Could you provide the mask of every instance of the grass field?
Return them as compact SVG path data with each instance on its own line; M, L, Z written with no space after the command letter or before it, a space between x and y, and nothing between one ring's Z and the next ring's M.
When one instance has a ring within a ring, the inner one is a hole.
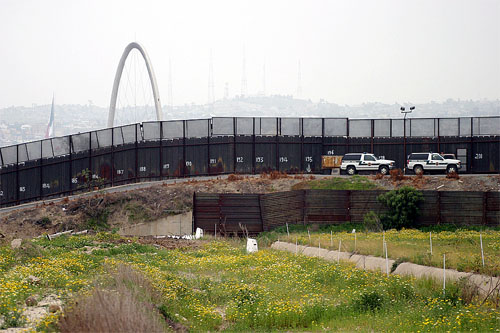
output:
M310 180L294 185L291 189L306 189L339 190L372 190L381 189L377 184L372 181L368 178L363 176L356 175L347 178L337 177L333 177L325 179Z
M200 247L167 250L106 234L92 236L79 236L63 237L50 241L41 239L23 243L23 250L12 250L5 246L0 248L0 315L3 319L3 327L25 326L23 315L25 299L32 294L39 298L54 292L64 300L65 318L58 312L46 316L37 323L37 331L59 330L58 319L67 324L79 306L89 300L96 286L109 288L116 291L105 295L121 295L123 289L132 290L127 297L151 306L149 318L179 325L192 331L225 330L233 331L332 330L392 331L396 330L417 331L496 330L500 325L500 310L493 303L465 299L460 288L454 284L448 284L445 297L442 292L442 286L427 280L418 280L357 270L352 265L332 263L320 259L294 255L265 248L254 254L245 254L245 242L238 240L199 240ZM128 282L119 284L116 275L120 267L128 267ZM388 242L395 241L397 235L387 233ZM29 279L30 275L40 279L36 283ZM327 235L323 235L321 240L328 242ZM145 293L147 284L152 289ZM72 303L76 299L80 300L78 304Z
M443 231L433 232L410 229L401 231L391 230L384 232L388 250L388 256L393 259L429 266L442 267L443 263L443 254L446 254L446 267L466 272L475 272L495 276L500 276L500 231L489 229L480 231L460 229L453 231ZM340 231L334 228L331 233L328 229L307 232L307 227L301 226L289 226L291 232L289 238L284 227L274 232L262 235L263 239L268 243L277 239L294 243L296 241L302 245L319 246L333 250L338 250L340 239L342 251L384 257L383 246L384 233L380 232L356 232L356 237L352 232L352 227L347 231ZM483 250L486 265L482 265L480 234L482 234ZM432 255L430 249L430 238L432 238Z

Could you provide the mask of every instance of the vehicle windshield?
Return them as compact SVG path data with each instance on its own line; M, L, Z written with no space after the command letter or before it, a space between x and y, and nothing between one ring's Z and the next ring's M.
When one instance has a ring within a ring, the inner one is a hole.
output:
M438 154L433 154L432 156L432 160L444 160L443 157L442 157Z

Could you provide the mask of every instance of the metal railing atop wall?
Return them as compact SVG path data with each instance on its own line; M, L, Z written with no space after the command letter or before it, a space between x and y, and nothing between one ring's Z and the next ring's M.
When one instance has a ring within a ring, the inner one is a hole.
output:
M168 178L231 173L257 173L278 170L291 173L302 172L321 173L321 155L342 155L348 152L368 151L396 161L398 167L404 167L405 157L401 145L406 144L408 153L420 151L431 151L453 153L463 161L465 172L484 173L499 173L500 117L436 118L408 118L405 125L403 119L294 118L274 118L216 117L209 119L147 122L122 126L21 144L0 148L0 205L4 206L82 191L91 186L111 186L144 180L156 180ZM406 140L402 137L406 131Z

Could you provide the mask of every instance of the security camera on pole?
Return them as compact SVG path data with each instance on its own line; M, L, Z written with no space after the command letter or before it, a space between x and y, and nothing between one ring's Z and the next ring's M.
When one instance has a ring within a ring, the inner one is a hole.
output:
M411 106L407 111L405 107L401 107L400 109L402 114L403 112L404 116L404 125L403 123L404 131L404 165L405 165L403 170L406 174L406 161L408 157L407 158L406 147L406 118L407 114L412 112L415 108L415 106Z

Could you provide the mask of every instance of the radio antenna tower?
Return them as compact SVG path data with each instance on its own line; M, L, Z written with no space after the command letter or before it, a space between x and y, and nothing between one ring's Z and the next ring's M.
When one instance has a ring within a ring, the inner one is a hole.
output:
M266 67L264 62L263 69L263 79L262 77L263 83L262 81L263 87L262 93L265 97L266 93Z
M209 68L208 88L208 104L212 104L215 102L214 83L213 63L212 55L212 51L210 51Z
M298 66L298 73L297 90L297 99L299 96L300 98L302 93L301 76L301 63L299 59Z
M243 54L242 73L241 90L241 94L243 98L247 93L247 88L246 69L246 63L245 46L243 46Z
M172 73L171 60L169 57L169 66L168 85L168 97L167 95L168 100L167 102L168 106L168 110L172 112L173 110L173 98L172 89L173 91L172 84Z

